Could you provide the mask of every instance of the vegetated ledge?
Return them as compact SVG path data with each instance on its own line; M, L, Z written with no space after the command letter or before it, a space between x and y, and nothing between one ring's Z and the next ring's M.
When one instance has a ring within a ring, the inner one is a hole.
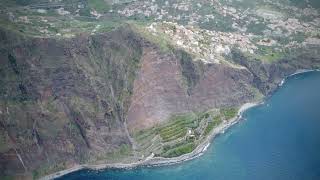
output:
M122 163L104 164L94 165L90 164L86 164L78 165L68 169L64 170L45 176L39 179L45 180L57 178L73 172L78 171L84 169L101 170L109 168L133 168L139 166L155 166L170 165L179 163L193 159L202 155L206 151L210 144L213 138L217 135L225 132L228 128L237 123L242 119L243 112L253 107L258 105L263 104L263 100L259 100L259 101L248 103L243 104L239 109L236 116L223 123L221 123L212 130L209 134L192 152L181 155L181 156L169 158L159 157L155 157L151 155L142 160L137 161L132 163ZM299 69L294 73L285 77L278 85L278 87L281 87L285 81L286 78L299 74L309 72L316 71L320 71L320 69L311 70L307 69Z
M241 116L244 111L250 108L260 104L261 101L258 102L246 103L240 107L234 115L236 115L230 119L226 120L222 122L216 126L208 133L206 137L202 139L200 143L191 151L176 157L155 157L153 153L147 157L142 160L142 159L132 163L117 163L93 165L94 164L84 164L75 166L69 169L64 170L39 178L42 180L53 179L77 171L84 169L100 170L110 168L133 168L139 166L154 166L169 165L178 163L193 159L202 155L207 149L210 144L211 140L217 135L221 133L224 133L226 129L227 129L241 120Z
M192 152L197 146L203 142L213 129L224 123L228 123L230 119L236 116L238 109L234 107L227 107L229 108L214 109L199 113L186 113L172 116L166 123L163 123L154 127L136 132L133 136L136 141L136 145L137 155L141 161L146 156L150 156L169 158L176 157Z

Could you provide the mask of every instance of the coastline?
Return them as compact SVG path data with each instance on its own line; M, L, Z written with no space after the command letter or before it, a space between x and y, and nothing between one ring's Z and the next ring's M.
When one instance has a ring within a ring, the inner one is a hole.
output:
M279 85L280 87L284 84L286 79L289 77L304 73L318 71L320 71L320 69L299 69L297 70L292 74L289 75L282 79L282 80Z
M238 111L237 116L227 121L223 122L212 130L212 131L205 140L198 145L192 152L182 155L178 157L169 158L157 157L153 157L153 155L148 156L145 160L131 163L119 163L105 164L93 165L87 164L77 165L71 168L56 172L40 178L40 180L49 180L57 178L73 172L85 169L97 170L101 170L111 168L132 168L140 166L159 166L170 165L180 163L186 161L191 160L200 156L205 152L210 145L213 138L220 134L224 133L225 130L238 123L242 118L242 114L247 110L258 105L263 104L264 100L260 100L262 101L252 102L246 103L241 106ZM308 72L320 71L320 69L311 70L305 69L300 69L296 71L296 72L285 77L282 80L279 84L278 87L282 86L286 79L292 76Z
M251 102L243 104L238 111L237 116L227 121L222 122L222 123L213 129L211 133L207 136L205 140L198 145L192 152L176 157L170 158L157 157L153 158L141 165L151 166L155 166L170 165L180 163L186 161L191 160L200 156L205 152L210 145L212 140L218 135L224 133L227 129L236 124L242 119L242 116L243 112L253 107L261 104L263 102Z
M249 109L262 103L263 102L250 102L244 104L240 107L238 111L237 116L227 121L222 122L222 123L213 129L211 133L207 136L205 140L198 145L192 152L176 157L171 158L155 157L154 158L152 154L144 160L131 163L120 163L104 164L100 164L96 165L88 164L77 165L71 168L56 172L40 178L40 180L49 180L57 178L73 172L85 169L98 170L106 169L111 168L132 168L140 166L157 166L170 165L180 163L186 161L191 160L200 156L205 152L210 145L213 138L222 133L226 130L232 126L236 124L241 120L243 112Z

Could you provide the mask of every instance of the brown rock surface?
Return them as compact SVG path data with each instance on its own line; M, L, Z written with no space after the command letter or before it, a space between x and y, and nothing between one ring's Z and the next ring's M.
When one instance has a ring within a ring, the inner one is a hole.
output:
M128 113L128 125L130 130L133 131L144 128L148 128L153 126L168 119L171 115L193 111L203 111L212 108L224 106L235 106L251 100L255 96L250 88L253 78L252 74L245 69L237 69L221 64L204 64L200 62L194 62L186 56L179 56L182 52L163 54L159 53L157 49L153 47L148 47L144 49L141 61L141 68L134 82L134 86L131 104ZM184 61L190 61L191 66L186 66L181 63ZM183 74L185 71L187 75L193 74L195 78L185 77ZM186 82L188 78L193 79L193 84Z

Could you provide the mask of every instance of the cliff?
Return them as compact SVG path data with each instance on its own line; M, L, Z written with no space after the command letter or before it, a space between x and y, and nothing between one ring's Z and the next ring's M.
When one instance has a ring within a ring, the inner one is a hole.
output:
M75 38L67 39L33 38L1 30L0 35L1 42L0 73L0 102L1 130L0 169L1 175L23 174L39 168L39 172L34 171L35 175L57 170L70 165L101 159L121 150L129 151L131 144L124 124L130 102L135 74L138 69L142 51L142 40L129 29L125 27L111 33L92 36L84 34Z
M127 24L110 32L91 35L84 33L72 38L38 38L4 30L0 30L0 134L0 176L10 175L20 175L37 177L82 163L134 161L137 149L132 134L141 130L147 129L168 121L173 115L194 112L201 112L215 108L236 107L246 102L268 95L275 90L282 78L300 69L314 69L320 67L320 57L316 48L271 63L267 63L254 59L250 59L237 51L232 51L229 62L215 63L205 63L201 61L195 61L192 55L182 50L172 47L165 51L157 44L143 37Z

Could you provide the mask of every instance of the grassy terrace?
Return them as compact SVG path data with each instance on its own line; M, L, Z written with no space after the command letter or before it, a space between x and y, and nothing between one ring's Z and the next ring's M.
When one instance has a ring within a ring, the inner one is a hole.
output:
M191 142L187 143L183 143L178 145L174 147L168 148L167 151L166 149L162 155L161 153L161 156L166 157L176 157L181 155L184 154L192 152L195 148L196 146L194 142Z
M130 24L133 29L143 37L147 39L149 41L158 45L161 50L161 51L165 52L169 51L172 47L171 41L172 41L169 36L163 33L160 33L160 35L155 35L147 30L146 27L150 25L152 23L149 21L134 21L130 20L132 21L125 21ZM159 34L159 32L157 33Z
M109 11L111 7L105 0L91 0L87 2L90 4L88 4L91 9L94 9L100 13L105 13Z
M221 116L215 116L213 119L213 121L209 122L204 131L204 135L207 136L213 129L215 127L221 123L222 121Z
M238 109L233 107L231 108L215 109L204 112L198 113L189 113L172 116L166 123L159 125L155 127L137 132L133 135L138 145L138 151L145 156L147 156L152 153L155 153L156 156L165 157L176 157L188 153L192 152L198 144L202 142L210 133L217 126L222 123L223 120L228 120L236 116Z
M161 128L160 128L159 132L160 136L164 142L166 142L174 140L185 136L187 132L188 128L196 127L199 119L197 119L195 114L186 114L188 115L176 116L172 118L172 123L169 124Z
M223 116L225 120L228 120L236 116L238 111L238 109L236 108L224 108L220 110L221 115Z

